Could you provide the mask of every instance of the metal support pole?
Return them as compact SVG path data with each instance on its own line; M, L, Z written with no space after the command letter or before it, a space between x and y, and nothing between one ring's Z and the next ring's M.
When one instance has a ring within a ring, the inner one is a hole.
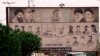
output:
M28 0L28 7L30 7L30 0Z

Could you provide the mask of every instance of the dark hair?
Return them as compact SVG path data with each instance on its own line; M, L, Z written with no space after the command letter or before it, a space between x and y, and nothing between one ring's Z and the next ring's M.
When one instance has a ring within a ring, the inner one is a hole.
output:
M91 27L95 27L95 25L91 25Z
M24 28L24 26L21 26L21 28Z
M70 24L69 29L69 33L73 33L73 28Z
M73 29L73 26L70 25L69 28Z
M15 27L20 27L17 25L15 25Z
M91 40L92 38L91 34L89 37L91 37Z
M86 24L85 28L86 32L88 30L86 29L88 26Z
M14 11L14 15L16 15L20 12L24 13L22 12L24 11L20 8L19 8Z
M97 33L97 31L95 25L91 25L91 27L92 27L94 32ZM94 27L94 28L93 29L93 27Z
M83 37L82 35L81 38L85 39L84 35Z
M77 39L77 37L72 37L75 39Z
M81 8L76 8L74 12L74 14L79 13L83 14L83 12Z
M31 9L31 12L35 12L36 11L30 8L26 8L23 10Z
M24 30L24 26L21 26L22 30L23 32Z
M28 26L28 28L32 28L32 26Z
M86 24L85 28L85 31L82 33L85 33L88 29L86 27L88 27Z
M76 37L72 37L76 39L78 38Z
M86 24L85 28L88 27Z
M88 11L92 13L93 14L94 14L93 10L89 8L87 8L83 11L85 12Z
M80 27L78 24L76 27Z
M32 12L35 12L35 10L32 10Z

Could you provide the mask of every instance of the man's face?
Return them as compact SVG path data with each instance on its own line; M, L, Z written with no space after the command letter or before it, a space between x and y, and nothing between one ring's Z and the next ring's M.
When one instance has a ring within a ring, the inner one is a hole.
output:
M24 17L27 19L32 19L33 15L32 9L25 9L24 13Z
M85 41L86 41L84 36L81 36L80 39L81 39L81 43L85 43Z
M89 22L92 20L94 20L93 15L91 12L87 11L86 10L85 15L86 21L90 21Z
M74 43L76 40L77 42L77 38L73 38Z
M78 22L83 18L83 14L76 12L78 13L75 13L76 22L77 20Z
M24 27L21 27L21 31L24 31Z
M17 15L18 20L19 19L22 19L23 17L23 13L21 12L20 11Z
M76 31L80 31L80 27L75 28L78 30Z
M88 26L87 26L84 28L88 30Z
M90 36L89 35L88 40L92 40L92 37Z
M69 26L69 29L73 29L73 27L71 26Z
M28 30L31 31L32 31L32 27L28 27Z
M58 28L58 32L59 34L63 34L64 28L62 27L60 28Z
M17 26L15 26L15 30L19 29L19 27Z
M51 26L47 26L46 30L47 32L47 33L51 34L52 32L52 27Z

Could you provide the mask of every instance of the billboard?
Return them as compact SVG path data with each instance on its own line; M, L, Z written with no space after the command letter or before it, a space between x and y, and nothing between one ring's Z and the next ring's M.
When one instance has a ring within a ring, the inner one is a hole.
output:
M42 47L45 48L60 48L58 47L62 48L64 47L65 48L70 47L71 51L97 51L98 43L99 35L98 37L99 25L99 10L98 12L99 8L97 7L66 7L62 8L58 7L8 7L7 10L7 25L11 27L12 29L17 30L15 29L20 29L22 31L30 32L34 34L36 34L40 36L42 40L41 39Z

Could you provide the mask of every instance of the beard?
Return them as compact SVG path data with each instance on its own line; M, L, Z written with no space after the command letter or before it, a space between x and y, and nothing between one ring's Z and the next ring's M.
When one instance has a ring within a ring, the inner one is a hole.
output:
M23 22L23 18L21 17L16 19L19 21L17 22L22 23Z

